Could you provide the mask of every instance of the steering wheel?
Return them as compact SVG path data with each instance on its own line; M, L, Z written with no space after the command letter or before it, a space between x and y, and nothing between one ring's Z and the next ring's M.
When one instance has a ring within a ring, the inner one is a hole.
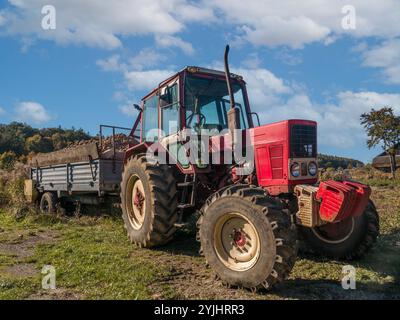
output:
M206 118L203 114L199 113L198 114L199 120L193 127L196 132L199 133L200 131L206 123Z
M186 117L186 123L187 125L190 124L193 119L193 118L195 114L193 111L189 116Z
M199 119L199 121L193 125L193 129L197 132L206 124L206 117L201 113L196 113L192 112L187 118L186 116L186 124L188 124L192 121L194 116L197 115L198 115Z

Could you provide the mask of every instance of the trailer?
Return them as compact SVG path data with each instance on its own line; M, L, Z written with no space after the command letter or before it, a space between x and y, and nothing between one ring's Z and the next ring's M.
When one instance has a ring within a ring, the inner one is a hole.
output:
M25 196L30 203L37 202L40 207L41 211L49 213L56 210L58 206L69 203L96 205L110 199L114 201L119 201L120 185L125 153L116 147L116 130L132 130L127 128L101 125L99 140L45 154L38 154L30 159L29 179L25 180ZM103 135L104 128L112 129L112 136L108 139L109 143L106 147ZM127 148L134 143L134 139L127 139ZM130 133L125 137L134 138Z

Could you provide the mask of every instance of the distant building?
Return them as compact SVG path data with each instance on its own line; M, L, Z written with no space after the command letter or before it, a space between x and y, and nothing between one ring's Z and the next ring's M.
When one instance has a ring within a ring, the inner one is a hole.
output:
M390 172L390 158L389 154L385 151L374 158L372 162L372 166L377 169L382 170L380 171ZM400 167L400 144L396 146L397 151L395 159L396 159L396 169Z

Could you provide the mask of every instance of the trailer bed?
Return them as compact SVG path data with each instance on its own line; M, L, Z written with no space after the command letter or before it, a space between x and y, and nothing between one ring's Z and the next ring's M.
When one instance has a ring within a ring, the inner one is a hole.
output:
M30 173L30 177L35 183L37 189L41 192L56 192L61 196L65 193L98 193L99 195L112 194L118 194L120 189L121 175L123 164L123 160L119 159L100 159L83 162L70 163L36 167L31 167Z

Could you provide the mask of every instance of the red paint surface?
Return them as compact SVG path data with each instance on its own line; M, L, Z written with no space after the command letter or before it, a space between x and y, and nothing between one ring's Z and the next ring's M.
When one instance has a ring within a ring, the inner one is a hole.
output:
M290 180L289 164L290 130L291 126L295 124L317 126L316 122L312 121L293 119L270 124L250 129L250 133L254 150L255 162L258 184L266 189L270 194L275 195L283 193L291 192L293 187L298 184L312 184L317 182L317 177L309 179L295 180Z
M341 182L329 180L321 182L316 197L317 200L321 201L320 209L319 213L322 220L329 222L334 222L343 220L351 216L358 216L362 214L366 207L371 191L369 187L360 183L347 181Z

